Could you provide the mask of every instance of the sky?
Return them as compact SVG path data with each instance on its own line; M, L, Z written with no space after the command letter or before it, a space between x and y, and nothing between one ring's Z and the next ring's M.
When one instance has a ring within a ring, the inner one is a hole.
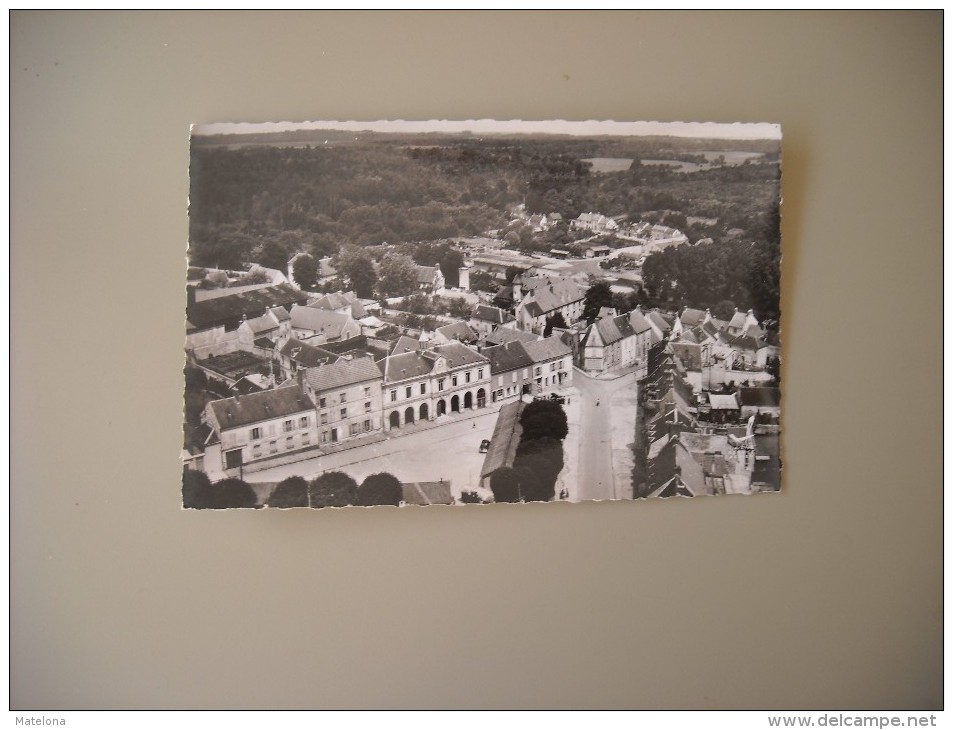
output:
M260 133L312 129L326 129L356 131L401 132L472 132L476 134L511 133L546 133L584 136L607 135L619 136L634 135L666 135L670 136L739 139L781 139L780 125L768 123L665 122L569 121L527 121L519 120L503 121L482 119L455 121L441 120L419 121L396 120L386 121L337 121L246 123L216 123L193 126L192 133L198 135Z

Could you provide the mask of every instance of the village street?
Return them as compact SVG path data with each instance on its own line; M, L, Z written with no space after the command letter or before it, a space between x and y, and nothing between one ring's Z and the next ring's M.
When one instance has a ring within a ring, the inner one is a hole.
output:
M574 375L574 385L581 394L581 407L578 444L579 454L575 491L570 498L574 501L632 498L631 473L633 461L630 445L634 437L635 419L635 405L637 397L636 374L632 372L614 379L600 379L587 377L577 369Z

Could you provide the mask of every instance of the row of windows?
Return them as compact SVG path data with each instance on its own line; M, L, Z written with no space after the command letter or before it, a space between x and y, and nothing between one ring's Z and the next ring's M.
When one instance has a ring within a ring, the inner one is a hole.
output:
M439 378L437 381L437 391L445 391L447 378ZM414 386L404 386L404 397L408 399L413 397ZM399 389L390 389L389 397L391 402L397 402ZM450 376L450 383L451 387L456 387L459 383L459 374L454 374ZM427 383L419 383L419 394L424 396L427 392ZM476 377L478 381L484 378L484 368L479 368L476 372ZM464 373L464 383L470 383L472 374L470 370Z
M284 433L292 433L295 429L295 419L288 419L283 422L282 429ZM250 438L253 440L260 440L263 436L263 427L255 427L250 429ZM308 428L310 424L310 416L301 416L297 421L297 428L302 429ZM268 429L269 435L274 435L274 425L269 425Z
M319 400L319 408L323 408L327 407L328 403L327 397L320 397ZM347 402L347 393L342 391L339 395L338 400L339 403L343 403ZM368 385L368 387L364 387L364 398L370 397L371 393L371 389Z
M254 443L252 449L252 454L253 458L261 458L265 452L264 443ZM270 455L279 453L279 440L275 439L268 442L267 447L267 453ZM292 450L296 448L295 436L287 436L284 441L284 451ZM301 448L308 447L311 443L311 437L310 433L306 432L301 434L299 443Z

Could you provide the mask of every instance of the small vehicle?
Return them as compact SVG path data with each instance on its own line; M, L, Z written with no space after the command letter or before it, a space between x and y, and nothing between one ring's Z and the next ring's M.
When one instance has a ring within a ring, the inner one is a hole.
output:
M565 404L566 400L565 397L554 393L550 395L550 400L558 404Z
M481 441L479 449L479 453L487 453L491 442L487 438Z

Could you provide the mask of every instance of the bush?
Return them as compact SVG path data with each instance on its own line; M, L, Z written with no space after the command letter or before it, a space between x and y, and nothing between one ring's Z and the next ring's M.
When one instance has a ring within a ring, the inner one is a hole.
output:
M257 506L257 496L252 487L240 479L226 479L212 484L205 473L185 468L183 472L183 506L192 509L208 509L253 508Z
M528 403L520 415L520 423L523 430L522 441L530 441L540 438L549 437L561 440L565 438L568 433L568 420L562 406L554 401L542 400Z
M403 498L403 492L401 483L394 475L387 473L378 473L367 477L358 489L357 498L357 505L362 506L387 505L399 506Z
M309 488L311 507L315 508L330 507L340 507L357 504L357 482L344 472L325 472L310 483Z
M275 508L309 507L308 493L309 489L308 481L299 476L292 476L284 480L277 485L268 499L268 507Z

